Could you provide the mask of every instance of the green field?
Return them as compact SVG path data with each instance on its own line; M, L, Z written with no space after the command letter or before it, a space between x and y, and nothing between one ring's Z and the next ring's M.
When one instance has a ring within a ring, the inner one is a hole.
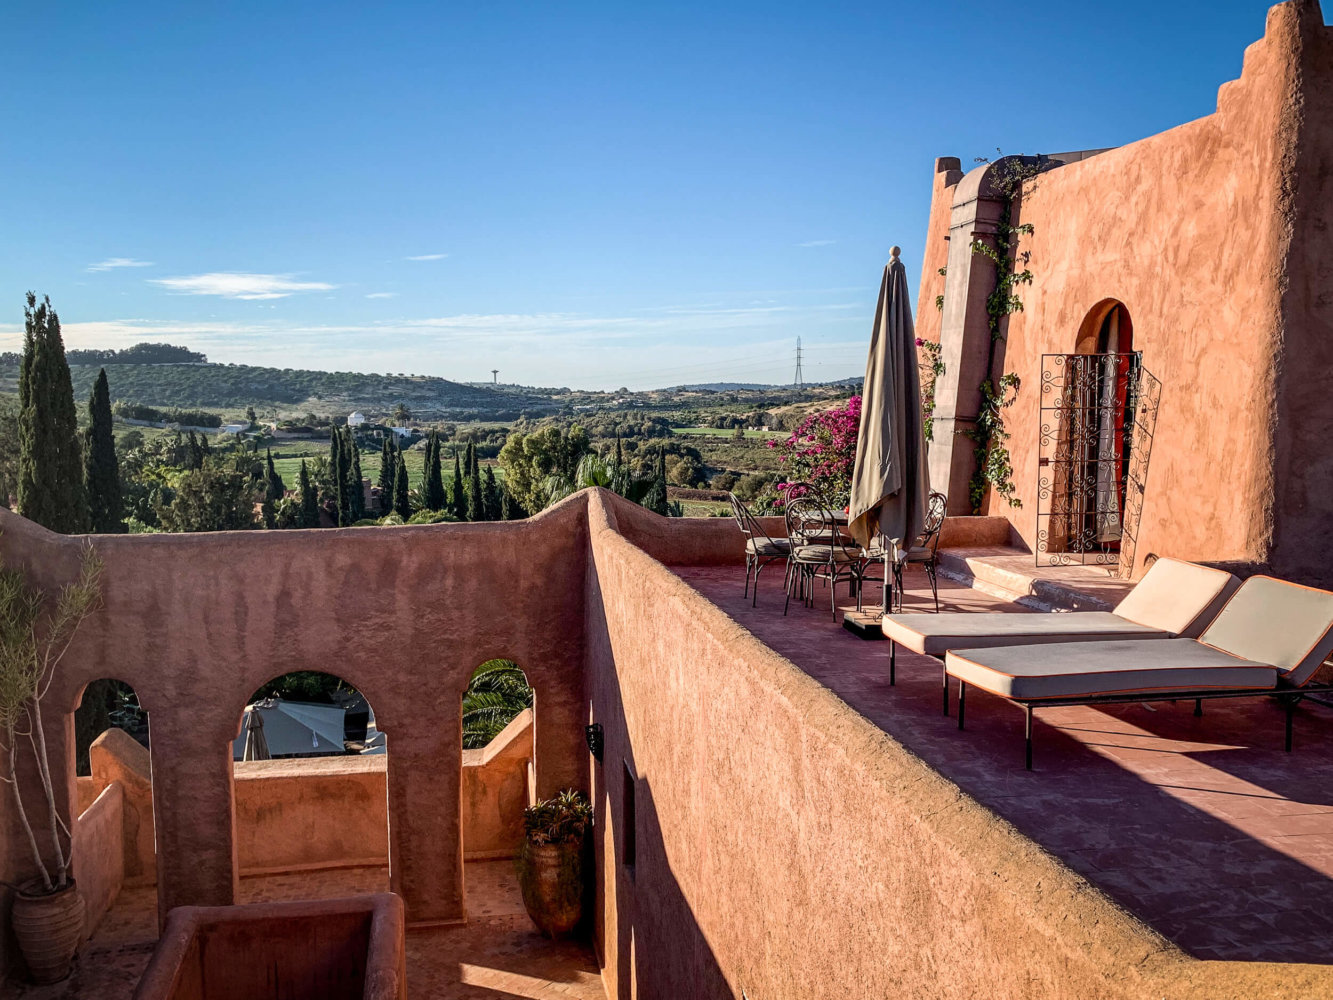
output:
M731 429L696 426L694 427L672 427L673 433L679 436L697 436L713 438L733 438L735 431ZM787 432L747 429L744 433L745 439L758 440L764 440L786 436Z

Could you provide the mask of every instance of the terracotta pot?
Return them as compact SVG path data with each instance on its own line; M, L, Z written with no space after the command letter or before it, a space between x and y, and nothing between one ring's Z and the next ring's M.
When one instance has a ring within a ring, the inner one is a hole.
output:
M584 851L581 843L535 845L525 842L521 850L518 864L520 885L525 908L534 923L542 933L554 939L569 934L579 922L583 913L584 885L583 871Z
M11 916L11 924L29 971L31 982L41 984L58 982L69 975L72 959L82 939L85 920L85 904L72 877L64 889L51 893L44 892L39 881L30 882L21 887L14 900Z

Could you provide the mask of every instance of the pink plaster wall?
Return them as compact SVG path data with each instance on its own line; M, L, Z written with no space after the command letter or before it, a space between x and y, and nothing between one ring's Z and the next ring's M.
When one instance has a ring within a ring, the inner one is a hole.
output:
M936 305L936 297L944 292L945 277L938 272L947 264L949 244L948 240L954 190L963 176L960 161L954 157L942 157L936 159L932 181L930 209L923 258L920 263L919 290L915 319L917 337L938 343L940 339L941 312Z
M1326 292L1331 189L1324 163L1333 139L1329 37L1316 4L1302 0L1271 9L1264 38L1247 48L1241 78L1221 86L1216 113L1153 137L1048 172L1024 189L1018 220L1036 227L1021 245L1030 251L1035 283L1019 292L1026 308L1010 317L1004 367L1024 379L1017 403L1006 414L1020 511L992 497L988 512L1008 517L1029 547L1035 545L1039 377L1042 353L1075 352L1079 327L1095 304L1112 297L1127 306L1144 366L1164 382L1138 544L1138 564L1151 552L1193 560L1268 564L1327 575L1308 555L1333 517L1333 457L1322 429L1333 412L1324 381L1333 363L1333 307Z
M95 740L90 748L91 778L80 780L81 785L86 779L97 792L114 782L121 787L123 796L121 841L124 849L123 868L126 883L132 885L152 884L156 879L152 786L148 750L122 730L109 728Z
M124 802L123 788L117 781L105 787L87 809L81 812L74 827L72 843L73 873L85 905L85 936L90 936L115 901L124 882L125 858L122 811Z
M134 993L135 1000L406 1000L406 983L403 905L395 895L382 894L337 900L256 904L224 907L181 907L171 914L152 959Z
M125 671L151 714L156 811L160 899L229 893L236 869L230 819L235 805L227 747L260 670L240 663L251 629L281 646L283 666L352 661L363 665L347 678L365 690L390 733L388 809L408 809L389 848L409 910L446 915L463 882L450 862L462 852L457 700L473 664L504 654L521 662L538 687L536 732L539 787L576 772L567 783L590 790L597 811L595 939L610 997L802 998L861 996L1026 998L1030 996L1234 1000L1260 995L1325 996L1327 969L1191 960L972 800L786 659L768 649L665 566L702 550L725 562L736 541L712 526L699 539L604 491L585 491L544 515L497 533L416 528L96 540L108 565L108 606L69 659L66 713L86 679ZM79 541L58 539L0 512L0 555L52 580L72 569ZM486 626L471 602L494 596L485 578L463 612L440 597L468 593L455 577L484 561L483 537L496 564L518 575L509 590L524 599L490 604ZM358 658L369 642L357 632L387 619L420 638L410 659ZM171 565L220 567L205 599L191 599L179 621L176 590L152 582ZM380 617L368 622L353 605L335 620L326 588L357 568L358 593ZM212 710L198 688L230 705L217 739L222 782L204 752ZM637 862L631 871L622 861L627 774L637 803ZM447 720L448 740L414 744L402 723L438 724ZM582 740L588 720L605 726L605 759L593 765ZM294 656L302 635L279 636L271 619L308 626L311 649ZM203 712L205 725L188 731L173 698ZM300 948L306 933L295 924L273 935L287 948ZM410 673L442 681L437 699L423 698ZM16 862L11 817L3 841ZM481 653L459 619L482 634ZM452 647L440 639L445 620L452 621ZM544 746L556 747L553 780ZM661 561L633 543L647 538ZM496 638L501 620L516 637ZM561 648L544 659L521 654ZM429 704L410 712L409 695ZM374 593L377 579L395 601Z
M386 755L245 762L233 763L238 867L242 875L388 863ZM462 752L462 835L465 859L514 857L522 837L522 812L528 802L528 764L533 755L533 711L528 709L517 716L486 748ZM121 730L109 730L93 744L93 776L78 779L80 805L85 808L114 781L116 805L115 848L124 851L117 870L128 875L125 881L154 881L151 786L146 772L147 752ZM80 816L78 848L86 841L97 844L99 856L110 842L99 819L96 833L84 831L87 813ZM121 819L122 798L127 812L147 817L145 823L133 814ZM133 785L135 793L122 796L123 782Z
M232 831L235 806L229 749L250 694L277 673L304 669L336 672L366 694L393 748L387 767L392 887L405 898L410 919L423 922L462 918L461 751L460 699L473 669L487 658L506 657L522 665L542 708L535 732L538 793L583 785L582 674L583 567L586 551L583 499L572 499L529 520L503 523L300 531L97 537L92 541L104 563L105 608L87 622L65 660L48 702L54 756L68 777L59 790L67 813L77 797L71 757L73 710L86 683L109 675L133 685L150 717L160 913L182 903L225 904L233 902L238 868ZM0 510L0 556L42 585L58 585L75 573L83 540L58 536ZM0 820L9 844L17 832L8 811ZM385 659L386 640L412 656Z
M647 514L601 492L589 498L591 558L588 563L587 678L590 715L606 729L603 761L590 767L595 809L596 867L601 881L593 931L608 998L764 998L768 1000L868 997L975 998L1247 998L1260 995L1317 996L1330 984L1322 970L1274 965L1193 961L1111 903L1083 880L972 800L787 660L772 651L626 537ZM626 773L634 777L636 862L632 870L623 863Z

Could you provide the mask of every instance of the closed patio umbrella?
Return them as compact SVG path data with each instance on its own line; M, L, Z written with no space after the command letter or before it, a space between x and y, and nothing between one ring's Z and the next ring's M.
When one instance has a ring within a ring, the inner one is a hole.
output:
M264 731L264 722L257 705L250 705L246 709L244 727L244 745L241 759L247 761L266 760L270 759L270 753Z
M894 246L882 280L864 382L861 415L849 505L849 531L861 545L868 548L877 536L886 541L897 541L905 550L924 530L929 489L915 337L905 269L899 258L900 249Z

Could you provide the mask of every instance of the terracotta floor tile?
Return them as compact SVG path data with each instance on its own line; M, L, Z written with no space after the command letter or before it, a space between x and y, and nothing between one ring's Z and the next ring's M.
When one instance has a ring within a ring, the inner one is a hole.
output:
M677 573L775 651L784 655L967 792L1056 855L1146 922L1200 958L1330 963L1333 957L1319 942L1323 915L1333 911L1333 710L1304 704L1297 711L1295 753L1282 752L1283 712L1268 700L1205 701L1202 718L1193 716L1193 702L1037 709L1035 729L1035 772L1023 771L1021 711L1002 700L969 691L966 731L940 713L940 662L899 651L897 686L887 685L888 643L860 640L831 621L825 591L813 610L796 605L782 615L781 577L763 580L758 609L741 599L738 567L679 567ZM958 609L1028 611L944 580L941 603ZM923 573L908 576L907 610L930 607Z

